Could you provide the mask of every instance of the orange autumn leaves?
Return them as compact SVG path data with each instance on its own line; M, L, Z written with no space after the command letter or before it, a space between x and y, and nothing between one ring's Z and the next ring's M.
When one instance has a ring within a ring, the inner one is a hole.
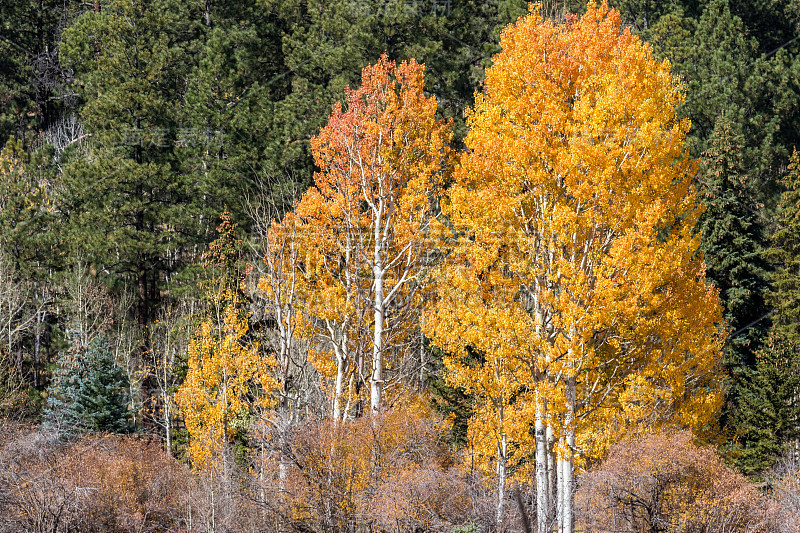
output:
M598 456L628 426L644 423L701 427L710 422L720 398L712 377L721 349L719 302L706 283L693 228L700 206L692 182L695 164L684 152L683 140L690 125L674 113L682 98L666 63L655 62L648 47L620 28L619 13L590 4L586 16L555 25L536 10L503 32L502 49L487 72L485 88L468 117L467 147L456 166L450 149L451 125L436 118L437 99L424 93L424 67L412 60L398 65L384 57L363 71L361 87L346 92L344 105L335 105L328 123L311 142L318 171L312 187L285 218L272 224L269 239L293 244L274 248L259 288L286 310L280 326L310 342L310 359L318 371L330 401L330 416L337 420L356 415L367 401L374 411L386 403L383 396L399 376L398 365L419 327L445 353L446 378L476 396L476 414L469 429L475 451L490 467L500 447L519 458L531 453L531 421L540 416L557 436L573 435L558 446L562 455ZM235 339L243 314L221 322ZM212 354L199 343L208 336L201 330L194 351ZM215 345L226 337L213 335Z
M383 56L377 64L363 69L361 88L346 91L346 106L335 105L328 123L310 143L320 171L314 174L315 186L305 193L292 214L271 229L277 234L291 227L303 244L297 261L281 263L301 273L297 278L304 312L298 316L299 331L316 342L312 361L321 374L331 382L331 415L339 419L368 392L372 411L379 409L385 381L384 368L393 366L398 347L404 346L416 327L422 295L427 253L432 245L425 235L433 217L433 202L440 194L450 155L451 125L436 118L437 100L424 94L424 67L412 60L398 65Z

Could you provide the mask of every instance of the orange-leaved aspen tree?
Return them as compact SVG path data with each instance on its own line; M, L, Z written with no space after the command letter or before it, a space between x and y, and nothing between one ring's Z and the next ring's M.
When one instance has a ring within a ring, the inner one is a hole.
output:
M700 428L712 421L721 396L714 380L722 343L720 304L716 292L708 285L693 229L701 210L693 182L697 167L682 145L690 124L675 115L683 95L671 76L669 63L655 61L650 47L621 27L619 12L590 2L583 17L568 16L562 24L544 18L537 6L502 33L501 46L468 118L467 145L442 208L454 231L446 263L440 268L438 303L425 318L426 333L451 356L445 360L448 381L473 389L484 412L480 425L493 423L501 433L485 460L494 461L503 483L510 449L519 457L534 456L538 532L543 533L556 520L559 532L572 533L575 459L601 453L615 433L643 421ZM503 521L503 502L498 500L497 521ZM533 449L526 448L530 428L534 435ZM531 424L535 427L511 428L512 423Z
M327 309L310 309L318 333L341 341L329 343L337 355L337 385L334 397L334 416L340 415L342 367L352 363L348 343L334 330L344 328L347 338L368 336L370 403L372 412L380 409L382 402L385 355L398 343L405 341L416 323L408 317L419 307L421 278L426 269L426 252L430 243L426 235L448 165L452 124L436 118L437 100L424 94L424 66L412 60L398 65L383 55L377 64L364 68L360 88L346 91L344 105L335 105L328 123L311 142L314 158L319 170L315 175L315 186L304 195L295 211L307 233L305 267L314 290L307 298L308 302L327 302ZM368 371L356 360L356 380Z
M203 470L216 468L224 446L236 434L235 419L252 406L248 403L255 397L256 407L268 407L272 402L272 394L277 387L272 373L275 362L273 356L265 356L250 331L247 297L243 292L243 275L237 270L238 244L235 238L235 225L226 212L218 229L220 237L212 243L205 257L204 268L212 270L205 288L204 304L206 308L189 343L187 376L175 396L176 402L181 409L190 438L188 453L194 467Z

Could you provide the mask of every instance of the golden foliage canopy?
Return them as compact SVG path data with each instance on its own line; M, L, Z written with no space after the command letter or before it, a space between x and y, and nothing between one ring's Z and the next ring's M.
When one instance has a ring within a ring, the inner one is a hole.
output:
M696 165L682 147L690 123L675 114L683 95L670 74L670 63L655 61L650 47L621 27L619 12L589 2L587 14L558 23L545 19L537 8L502 33L501 46L468 119L467 151L462 157L442 209L453 229L447 242L448 258L439 271L439 303L425 318L426 333L452 356L445 359L448 379L479 397L472 432L485 457L495 456L501 434L519 443L518 453L525 456L534 409L546 401L549 425L561 431L577 430L577 451L597 456L626 425L669 420L698 430L711 423L721 396L713 381L722 343L720 306L716 292L707 286L697 236L691 233L701 209L693 183ZM565 386L575 382L574 416L566 417L570 402ZM465 363L467 348L480 355L475 363Z

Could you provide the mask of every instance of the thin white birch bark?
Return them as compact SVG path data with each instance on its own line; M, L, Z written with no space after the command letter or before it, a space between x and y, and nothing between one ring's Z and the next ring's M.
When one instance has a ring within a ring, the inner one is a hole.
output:
M558 533L563 533L563 526L564 494L563 485L564 487L565 461L558 452L556 455L556 471L557 476L556 487L556 495L557 501L556 506L557 528ZM563 436L559 440L559 445L563 444Z
M546 423L546 444L547 466L547 487L546 491L547 497L547 510L546 518L548 530L549 530L555 515L556 498L555 496L557 472L556 456L554 452L554 433L552 424L548 420Z

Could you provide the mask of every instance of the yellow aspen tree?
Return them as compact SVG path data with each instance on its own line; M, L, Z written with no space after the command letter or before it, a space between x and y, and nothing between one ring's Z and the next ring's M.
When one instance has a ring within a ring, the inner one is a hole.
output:
M670 63L656 61L649 46L621 28L619 12L590 2L583 17L568 16L562 24L543 18L538 5L502 33L501 46L468 118L467 151L463 154L442 209L453 229L446 263L439 269L439 301L425 319L426 333L453 356L444 360L449 382L467 387L478 378L517 387L500 402L487 394L482 401L494 407L494 420L534 421L534 442L513 442L517 453L535 455L536 501L539 533L555 518L562 533L572 533L575 457L604 451L595 431L608 441L619 437L599 428L612 420L617 429L655 415L659 421L698 429L712 422L721 397L714 383L722 343L721 312L716 292L706 284L705 269L698 251L699 237L691 234L701 209L693 182L697 166L682 146L690 124L675 115L683 96L670 73ZM557 458L554 477L548 473L548 433L552 433ZM467 349L480 354L481 364L465 364ZM504 429L506 440L530 430ZM498 501L497 521L502 522L502 502Z
M300 238L297 217L290 214L281 222L274 220L267 226L260 228L261 244L264 250L263 261L263 270L258 279L256 287L265 300L265 312L274 322L275 333L270 344L276 355L278 370L278 377L282 387L279 404L282 409L289 409L289 404L292 385L292 372L296 372L303 364L306 356L302 357L303 363L297 360L303 351L297 330L300 325L300 291L302 284L301 274L298 268L303 243Z
M447 167L452 124L436 118L437 100L424 94L424 67L413 60L396 65L384 55L377 63L363 69L361 87L346 91L345 106L335 105L328 123L311 142L315 161L320 170L315 175L315 186L304 195L294 212L307 232L305 268L310 291L306 300L312 331L327 338L329 350L336 354L337 362L334 416L338 416L344 368L350 367L359 380L369 374L371 411L377 411L382 405L386 356L397 344L404 343L416 322L408 318L419 308L420 279L426 269L426 255L430 242L425 237ZM368 370L360 357L371 351ZM354 361L353 349L360 352Z
M223 214L218 240L211 244L204 267L212 270L205 294L206 309L189 344L188 372L185 380L176 394L176 402L181 410L191 439L188 451L193 467L203 470L215 468L223 446L237 434L235 419L253 407L268 407L272 402L272 393L277 387L271 371L275 365L274 357L263 355L257 340L251 339L247 299L243 293L243 276L236 271L237 245L234 235L235 225L227 214ZM254 397L256 405L248 403Z

